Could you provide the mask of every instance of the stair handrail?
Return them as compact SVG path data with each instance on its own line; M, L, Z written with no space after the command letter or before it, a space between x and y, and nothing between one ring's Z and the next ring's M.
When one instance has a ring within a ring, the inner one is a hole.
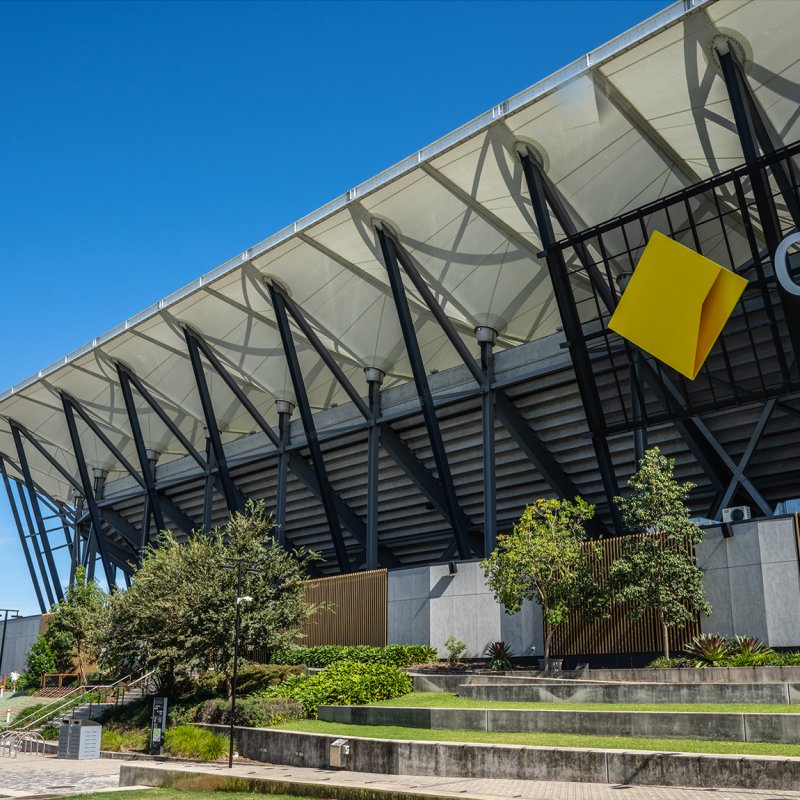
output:
M47 704L36 713L41 713L45 712L50 713L48 709L55 705L64 704L64 702L71 702L66 698L69 698L77 693L81 692L85 693L86 687L84 684L71 690L66 694L59 697ZM4 733L8 731L14 730L13 723L11 725L3 727L0 731ZM21 711L25 711L25 707L19 710Z
M57 716L59 711L68 706L72 708L81 704L81 700L86 696L100 689L109 690L128 680L131 676L130 674L109 685L97 685L99 684L85 685L79 687L68 694L49 704L39 711L35 718L22 727L17 728L10 726L4 730L16 730L21 732L28 730L42 721L53 716ZM76 698L68 696L83 690L81 695ZM55 704L57 708L50 708Z
M157 668L153 669L127 684L125 688L126 690L132 688L146 680L151 678L157 672Z

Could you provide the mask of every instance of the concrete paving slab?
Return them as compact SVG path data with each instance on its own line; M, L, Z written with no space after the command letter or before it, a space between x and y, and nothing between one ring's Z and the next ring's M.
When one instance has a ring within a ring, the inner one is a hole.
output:
M95 760L75 761L57 758L51 755L19 753L16 758L0 758L0 795L9 798L19 798L40 795L65 795L93 791L105 791L119 786L119 762L100 759Z
M131 762L122 764L120 782L188 789L234 788L246 791L269 791L350 800L369 797L377 800L382 797L400 800L415 798L461 798L468 800L621 800L693 800L711 796L719 800L800 800L800 791L724 790L705 790L688 788L576 783L566 782L404 776L263 764L236 764L232 771L221 765L172 764L148 762Z

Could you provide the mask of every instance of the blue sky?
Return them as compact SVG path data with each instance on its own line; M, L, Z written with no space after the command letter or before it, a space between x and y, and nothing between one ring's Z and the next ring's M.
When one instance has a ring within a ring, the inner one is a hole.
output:
M0 335L5 346L0 364L0 390L12 385L239 252L668 5L662 0L555 2L224 2L0 3L0 95L4 118L0 130ZM0 604L32 613L38 610L4 495L0 497Z

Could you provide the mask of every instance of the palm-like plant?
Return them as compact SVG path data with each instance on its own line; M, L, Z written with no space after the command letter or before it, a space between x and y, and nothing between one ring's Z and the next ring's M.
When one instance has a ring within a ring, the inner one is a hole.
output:
M500 671L510 670L512 668L511 659L514 655L509 645L502 641L497 641L489 644L487 648L486 652L490 659L489 666L490 669Z

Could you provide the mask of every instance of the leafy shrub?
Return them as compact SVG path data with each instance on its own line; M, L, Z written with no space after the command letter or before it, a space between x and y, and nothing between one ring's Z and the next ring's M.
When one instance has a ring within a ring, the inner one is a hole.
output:
M332 664L319 673L302 680L291 679L275 689L280 696L292 698L300 703L309 717L317 717L318 706L324 704L357 705L398 697L411 692L412 688L411 678L399 668L389 664L338 661Z
M292 720L302 719L306 716L302 706L296 701L286 697L245 697L237 700L233 724L246 727L265 727ZM178 720L180 724L196 722L215 724L231 724L231 701L218 700L209 700L188 709Z
M152 698L146 697L124 705L119 705L106 710L101 716L99 720L103 725L107 725L116 723L125 727L149 727L152 710ZM171 722L174 711L173 707L168 706L168 718Z
M443 645L448 652L448 662L452 664L458 662L466 650L466 644L455 636L451 634Z
M207 729L195 727L191 725L182 725L167 729L165 733L165 751L168 755L212 761L217 760L228 752L230 742L229 737L215 733Z
M58 740L60 733L60 726L52 724L48 724L39 731L42 737L45 741L49 741Z
M31 720L40 713L43 708L45 708L45 703L37 703L26 707L12 716L11 724L15 725L29 719Z
M114 726L104 727L101 736L101 749L105 751L118 752L125 752L144 751L149 743L149 734L148 730L142 729L127 729Z
M737 635L731 644L732 652L744 654L762 654L766 653L770 654L775 652L762 641L754 637L743 636Z
M490 659L489 668L493 670L509 670L512 668L511 659L514 654L510 647L503 641L497 641L489 644L486 652Z
M390 645L386 647L375 647L364 645L345 646L337 645L321 645L312 647L296 647L274 653L272 661L274 665L280 664L303 665L315 668L323 668L340 661L356 661L364 663L378 663L391 664L398 667L406 667L416 664L437 660L436 649L426 645Z
M722 666L721 662L729 655L731 647L730 641L721 635L715 634L703 634L694 638L684 649L685 653L695 661L695 667Z
M693 662L686 658L680 657L674 657L668 658L661 656L648 663L648 668L658 669L679 668L693 667Z
M273 685L277 685L287 679L291 675L304 673L302 666L297 665L275 664L262 665L253 664L243 667L239 672L237 683L237 695L245 696L259 692Z

